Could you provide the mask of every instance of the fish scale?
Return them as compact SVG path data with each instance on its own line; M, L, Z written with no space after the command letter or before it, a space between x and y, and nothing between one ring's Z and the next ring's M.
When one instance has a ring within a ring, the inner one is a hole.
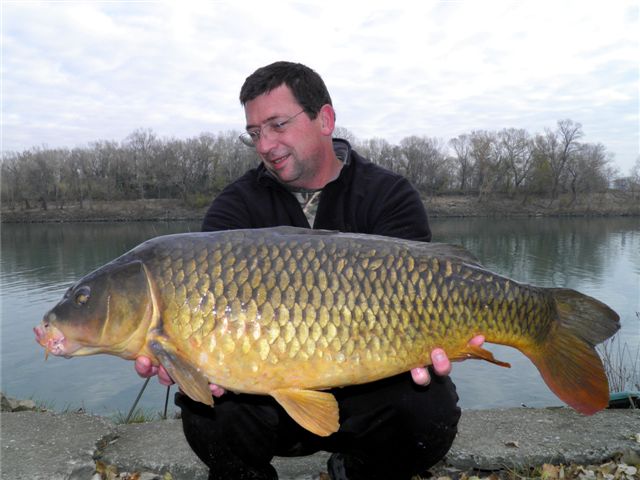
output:
M211 382L233 391L273 396L298 423L318 435L328 435L339 429L337 403L328 389L373 381L429 364L432 349L442 347L451 359L481 358L503 366L485 348L467 345L472 336L483 335L487 341L517 347L534 362L548 386L565 402L587 415L607 406L608 396L607 378L594 346L612 335L619 327L619 318L610 308L594 299L569 289L537 287L523 284L484 269L461 247L416 242L372 235L350 234L281 227L277 228L163 236L148 241L76 282L35 330L37 339L50 353L70 356L109 352L130 359L144 354L163 366L189 397L210 405L214 403L207 384Z

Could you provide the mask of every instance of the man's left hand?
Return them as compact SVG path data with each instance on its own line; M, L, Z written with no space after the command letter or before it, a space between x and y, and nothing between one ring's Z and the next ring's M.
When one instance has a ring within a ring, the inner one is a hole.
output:
M431 353L432 366L435 374L440 376L449 375L452 369L452 365L445 351L440 348L436 348ZM432 379L426 367L418 367L411 370L411 374L414 382L419 385L424 386L428 385ZM469 341L469 345L476 346L482 346L485 340L484 336L479 335L474 337Z

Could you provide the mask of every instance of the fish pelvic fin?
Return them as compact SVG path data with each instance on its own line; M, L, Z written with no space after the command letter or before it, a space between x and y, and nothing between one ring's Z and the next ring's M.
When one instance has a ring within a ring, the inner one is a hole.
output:
M591 415L606 407L609 401L609 389L607 377L601 360L595 349L596 345L615 334L620 327L618 314L609 307L595 299L570 289L549 289L555 300L558 318L544 342L532 351L524 352L537 367L549 388L562 400L578 411L586 415Z
M160 337L149 342L149 347L160 363L187 396L194 400L210 406L214 405L212 394L210 390L206 376L190 363L183 359L173 345L164 338Z
M290 388L288 389L281 389L271 392L271 396L275 399L294 420L304 428L317 435L325 437L337 431L339 427L339 413L338 404L334 396L330 393L310 390Z

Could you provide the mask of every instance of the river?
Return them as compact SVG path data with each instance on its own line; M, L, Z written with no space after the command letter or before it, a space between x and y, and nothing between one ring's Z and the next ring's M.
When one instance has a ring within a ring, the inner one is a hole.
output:
M35 399L56 410L73 410L81 408L96 414L109 415L128 412L143 382L135 373L131 362L105 355L69 359L51 357L45 363L43 349L35 343L32 329L46 311L58 301L71 283L146 239L159 235L198 230L198 222L136 223L2 224L0 268L1 336L1 390L10 396ZM640 218L636 217L602 218L460 219L438 218L432 220L435 241L462 244L476 256L487 268L520 281L548 287L552 286L573 288L607 303L620 314L622 326L617 343L628 349L626 357L632 365L640 345ZM533 407L561 405L560 401L550 392L529 360L514 349L493 345L487 345L497 358L512 363L511 370L478 361L455 363L453 375L463 408L485 408L527 405ZM167 390L153 380L142 397L139 405L149 413L161 411Z

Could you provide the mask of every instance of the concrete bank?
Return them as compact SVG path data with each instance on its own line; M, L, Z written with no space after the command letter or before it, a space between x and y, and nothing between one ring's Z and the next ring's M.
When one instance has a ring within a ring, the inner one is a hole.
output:
M183 437L179 419L117 426L104 418L85 414L38 412L2 412L0 416L0 476L2 480L89 480L95 477L96 459L118 468L120 472L146 472L142 478L150 480L168 472L173 480L207 480L207 470L191 451ZM446 460L446 465L459 470L496 470L515 467L530 467L544 464L601 463L621 454L630 462L640 462L640 409L606 410L590 417L585 417L567 408L531 409L518 409L464 411L459 428L459 434ZM276 458L273 462L282 480L318 479L321 472L326 472L327 453L321 453L301 458Z

